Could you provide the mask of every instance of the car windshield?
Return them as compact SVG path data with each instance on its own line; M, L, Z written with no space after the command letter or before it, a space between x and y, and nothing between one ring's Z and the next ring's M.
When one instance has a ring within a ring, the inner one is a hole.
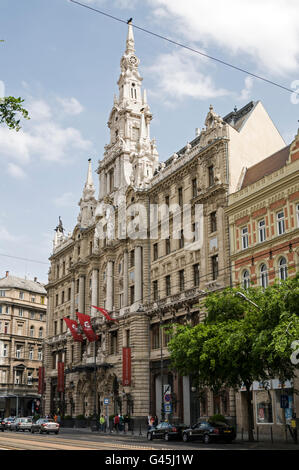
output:
M51 422L49 423L54 422L56 422L52 419L45 419L44 422Z

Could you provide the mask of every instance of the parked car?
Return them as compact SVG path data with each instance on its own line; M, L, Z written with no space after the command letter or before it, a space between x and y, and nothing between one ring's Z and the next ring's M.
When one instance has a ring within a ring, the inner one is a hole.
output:
M236 435L235 428L223 422L214 422L212 423L204 421L196 424L191 427L184 430L182 436L183 441L187 442L191 440L200 440L207 444L212 441L220 441L231 442L235 439Z
M0 421L0 431L4 432L5 428L5 423L4 419L1 418Z
M171 439L181 439L183 430L187 428L187 426L183 424L174 425L170 423L166 422L162 422L155 427L152 427L147 433L147 438L148 440L157 439L163 439L167 441Z
M4 421L5 425L4 423L5 429L10 429L11 422L12 423L15 419L15 417L8 417L6 418L5 418L1 421Z
M13 431L21 431L25 432L27 429L30 433L32 425L32 420L31 418L27 418L21 417L23 418L16 418L10 425L10 430Z
M39 432L41 434L45 432L45 433L49 434L50 432L54 432L55 434L59 434L60 427L59 423L56 423L53 419L47 418L41 418L36 421L36 422L32 424L31 431L31 433Z

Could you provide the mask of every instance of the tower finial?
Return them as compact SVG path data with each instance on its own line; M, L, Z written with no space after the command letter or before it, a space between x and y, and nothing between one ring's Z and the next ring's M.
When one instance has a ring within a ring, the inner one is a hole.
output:
M133 27L131 21L132 21L132 17L128 22L128 31L126 43L126 53L134 53L135 51L135 44L134 40Z

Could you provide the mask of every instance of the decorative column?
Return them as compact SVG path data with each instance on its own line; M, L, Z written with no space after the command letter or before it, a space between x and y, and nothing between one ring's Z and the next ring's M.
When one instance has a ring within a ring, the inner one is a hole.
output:
M81 313L86 313L84 312L85 308L85 277L82 275L80 275L79 280L79 294L78 311Z
M76 280L72 279L71 284L71 299L70 310L70 314L71 318L75 318L75 281Z
M106 301L106 308L108 311L112 311L113 307L113 261L111 260L109 260L107 264L107 282Z
M97 269L93 269L92 274L92 284L91 301L91 305L98 306L98 271ZM96 315L97 310L91 307L91 315L92 317Z
M128 252L129 251L125 250L124 255L124 263L123 286L124 302L124 306L127 307L128 305Z
M134 275L135 281L135 302L139 302L142 303L142 283L143 279L142 272L142 247L140 246L136 246L135 249L135 277Z

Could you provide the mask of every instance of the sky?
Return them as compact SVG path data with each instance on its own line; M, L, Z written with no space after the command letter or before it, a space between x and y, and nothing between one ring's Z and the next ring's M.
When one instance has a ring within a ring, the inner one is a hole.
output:
M0 49L0 96L21 96L30 115L30 121L22 121L19 133L0 125L0 278L8 271L13 275L47 282L54 230L60 215L67 232L71 232L77 223L78 205L86 178L88 159L92 159L94 181L98 195L98 176L95 172L109 138L108 118L113 105L113 96L118 93L117 81L120 73L120 60L125 48L127 25L65 0L1 0L0 6ZM124 20L132 17L134 24L289 88L299 92L299 0L215 0L211 2L198 0L79 0L84 4ZM196 128L202 128L211 103L217 114L225 117L235 106L239 109L251 100L261 101L287 144L293 140L298 128L299 97L291 93L134 28L136 54L140 60L139 68L153 117L150 136L156 138L160 160L164 161L194 138Z

